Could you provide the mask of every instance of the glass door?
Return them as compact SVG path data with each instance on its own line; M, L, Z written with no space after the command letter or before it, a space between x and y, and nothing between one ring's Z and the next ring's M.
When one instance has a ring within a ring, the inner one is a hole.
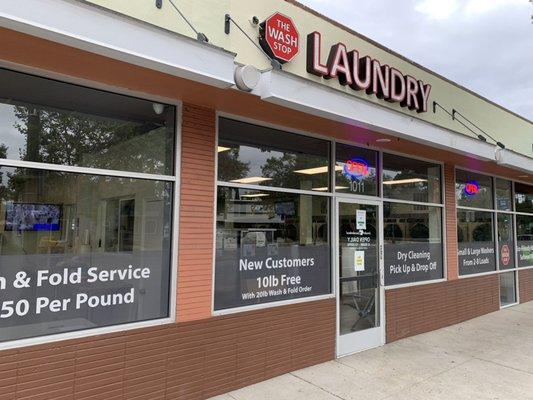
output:
M346 355L384 344L383 294L382 253L381 204L377 202L357 200L337 200L337 216L338 220L337 231L337 307L338 311L337 342L337 356Z

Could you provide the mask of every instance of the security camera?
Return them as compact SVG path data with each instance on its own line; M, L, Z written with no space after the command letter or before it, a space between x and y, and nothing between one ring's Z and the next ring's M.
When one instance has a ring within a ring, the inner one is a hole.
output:
M257 26L259 24L259 20L257 16L253 16L252 21L251 21L253 25Z
M160 115L164 112L165 106L162 104L158 103L154 103L152 104L154 112L158 115Z

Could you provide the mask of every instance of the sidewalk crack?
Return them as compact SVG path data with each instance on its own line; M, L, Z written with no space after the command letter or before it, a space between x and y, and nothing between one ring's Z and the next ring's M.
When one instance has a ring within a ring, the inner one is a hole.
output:
M300 380L309 384L313 386L330 395L342 400L346 400L346 398L340 396L316 384L301 377L296 375L292 372L289 373L289 374Z
M491 363L500 367L506 368L519 372L525 373L531 375L533 375L533 372L528 371L524 370L514 367L496 362L496 361L486 359L479 357L472 357L475 359L479 361L481 361Z

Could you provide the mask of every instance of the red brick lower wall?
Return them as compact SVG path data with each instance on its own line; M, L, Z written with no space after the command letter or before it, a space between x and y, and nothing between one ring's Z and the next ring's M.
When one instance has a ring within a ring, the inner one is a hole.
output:
M530 302L528 301L533 301L533 269L528 269L524 270L519 270L519 298L521 303Z
M449 326L482 315L499 310L499 289L498 274L480 277L454 280L432 284L395 289L386 291L386 336L388 342Z
M335 300L331 299L213 318L204 320L62 342L0 352L0 400L68 400L112 400L203 399L277 376L284 373L333 359L335 346Z

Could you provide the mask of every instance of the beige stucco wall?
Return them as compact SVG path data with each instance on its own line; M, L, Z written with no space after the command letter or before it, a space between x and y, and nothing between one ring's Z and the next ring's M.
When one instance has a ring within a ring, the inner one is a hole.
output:
M224 34L224 16L228 12L251 37L257 40L258 28L250 23L253 16L257 16L261 22L277 10L293 18L300 34L300 53L292 62L283 66L284 70L289 72L379 104L458 132L471 136L469 132L439 109L435 115L430 107L434 100L450 110L454 107L495 138L501 141L511 150L533 157L533 123L492 104L401 58L291 3L281 0L175 0L174 2L197 29L207 35L211 43L237 53L236 61L245 64L251 64L261 69L270 69L270 64L266 57L233 26L229 35ZM322 33L322 53L325 58L331 46L338 42L346 43L348 50L357 49L361 55L369 55L423 81L432 85L427 113L420 114L401 107L396 103L390 103L340 85L336 79L326 80L306 73L306 35L315 30ZM163 8L158 10L155 6L155 0L86 0L93 3L187 36L195 37L194 33L167 0L163 0Z

